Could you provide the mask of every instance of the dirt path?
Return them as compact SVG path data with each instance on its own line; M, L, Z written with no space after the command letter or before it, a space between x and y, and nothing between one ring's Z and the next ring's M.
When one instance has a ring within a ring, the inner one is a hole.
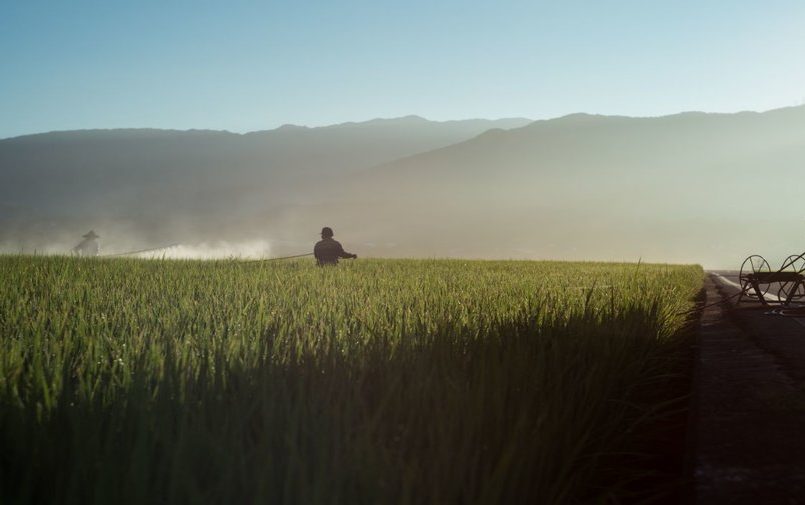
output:
M691 503L700 504L805 504L805 327L790 318L765 315L765 311L749 306L736 307L727 301L704 310L697 352L691 425L693 486ZM732 294L735 287L711 274L706 281L707 303L712 303Z

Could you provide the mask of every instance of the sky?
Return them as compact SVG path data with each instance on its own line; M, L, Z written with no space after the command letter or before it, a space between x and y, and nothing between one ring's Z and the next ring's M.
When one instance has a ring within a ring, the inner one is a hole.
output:
M565 1L343 1L171 1L0 0L0 138L55 130L132 127L219 129L240 132L268 129L289 123L311 126L416 114L434 120L513 117L548 118L577 112L650 116L693 110L720 112L769 109L805 104L805 2L791 0Z

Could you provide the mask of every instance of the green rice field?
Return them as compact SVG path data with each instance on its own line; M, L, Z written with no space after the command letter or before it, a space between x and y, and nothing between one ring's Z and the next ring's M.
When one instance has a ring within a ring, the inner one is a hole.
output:
M704 275L698 266L508 261L413 260L359 260L321 269L308 260L273 262L90 259L0 255L0 503L143 504L223 504L618 503L641 472L635 468L636 434L676 407L680 394L669 385L680 375L680 352L689 338L692 309Z

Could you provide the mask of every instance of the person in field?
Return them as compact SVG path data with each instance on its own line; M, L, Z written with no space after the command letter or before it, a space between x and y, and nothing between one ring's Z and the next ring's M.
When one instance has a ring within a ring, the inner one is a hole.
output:
M314 255L319 266L330 265L337 265L339 258L350 259L358 258L356 254L349 253L345 251L340 243L333 239L333 230L329 227L324 227L321 232L321 240L314 245Z
M94 257L99 255L99 244L97 239L100 238L92 229L87 234L83 235L84 240L83 240L73 248L73 252L81 256Z

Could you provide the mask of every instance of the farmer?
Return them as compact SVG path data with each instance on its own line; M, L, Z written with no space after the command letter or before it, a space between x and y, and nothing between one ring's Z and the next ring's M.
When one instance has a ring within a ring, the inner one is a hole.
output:
M352 259L356 259L358 255L345 252L341 244L337 241L333 239L333 230L329 227L324 227L321 232L322 240L316 243L314 247L314 255L319 266L328 265L337 265L339 258Z
M87 234L83 235L84 240L83 240L72 249L77 255L91 257L98 256L99 252L99 244L97 240L100 237L91 229Z

